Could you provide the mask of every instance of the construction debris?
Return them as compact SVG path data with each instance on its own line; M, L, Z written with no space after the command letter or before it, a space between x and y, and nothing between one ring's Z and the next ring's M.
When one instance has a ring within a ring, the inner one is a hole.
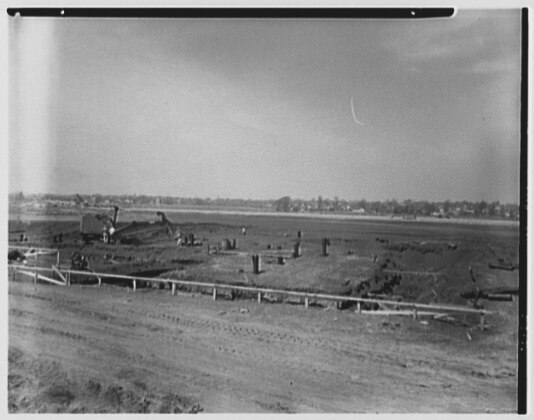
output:
M21 251L17 250L13 250L8 253L8 261L11 262L22 262L26 265L27 261L26 257Z

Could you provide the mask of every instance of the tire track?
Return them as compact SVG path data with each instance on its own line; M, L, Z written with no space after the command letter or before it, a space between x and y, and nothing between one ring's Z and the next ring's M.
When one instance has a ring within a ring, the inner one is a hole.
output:
M135 333L143 339L154 339L154 325L140 321L144 318L162 322L166 325L178 325L182 327L196 330L207 329L214 333L225 333L233 337L244 339L259 340L282 344L317 348L326 351L334 351L345 357L353 358L362 361L385 363L422 370L430 368L434 371L439 368L465 375L465 364L458 363L444 358L433 358L431 353L427 358L417 358L409 356L402 356L401 360L390 351L381 350L374 346L367 345L361 340L354 344L345 340L333 337L326 338L319 336L311 338L296 334L270 328L261 328L232 324L227 321L208 319L194 318L141 308L141 309L129 306L114 306L106 308L104 312L81 307L82 301L62 298L56 299L31 293L19 293L10 291L10 295L53 303L78 315L94 317L105 322L115 323L120 326L142 328ZM182 329L178 335L168 332L158 335L158 340L174 343L182 341L181 335ZM245 352L233 346L227 347L220 345L221 352L238 354L244 356L250 355L255 356L250 352ZM136 319L134 323L130 318Z
M56 299L29 293L13 293L13 294L32 299L51 302L63 307L75 307L74 312L99 318L104 321L117 322L119 318L130 318L141 319L146 318L165 322L178 324L187 328L196 329L202 328L211 330L213 332L224 332L236 337L245 338L254 338L261 337L266 340L275 342L313 347L343 353L343 355L357 358L361 360L371 359L388 360L398 363L396 359L390 356L389 352L380 351L375 348L361 348L361 342L358 343L359 347L344 342L338 339L331 338L325 339L318 336L312 339L299 335L265 329L240 326L223 321L200 319L174 315L164 312L158 312L144 309L140 311L129 307L121 307L113 306L104 313L91 309L79 308L82 302L78 300ZM150 329L151 325L140 322L124 321L120 324L131 327L142 327ZM431 361L412 359L410 363L420 365L431 365ZM170 341L177 341L179 337L173 337ZM110 312L118 316L111 317Z

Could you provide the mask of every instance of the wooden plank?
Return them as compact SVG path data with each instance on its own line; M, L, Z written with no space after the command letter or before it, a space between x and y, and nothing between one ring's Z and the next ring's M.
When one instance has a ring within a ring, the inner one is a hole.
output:
M39 274L38 277L39 281L40 280L46 281L57 285L63 286L66 286L66 284L60 281L44 276Z
M37 272L33 271L33 272L22 270L13 270L21 274L23 274L31 277L35 277L35 273Z
M402 316L409 316L413 318L414 312L409 310L376 310L377 311L369 310L364 310L360 313L367 315L374 315L393 316L397 315ZM427 316L438 317L435 319L440 319L447 315L438 312L426 311L418 311L418 317Z
M32 250L36 250L46 252L54 253L58 252L58 249L52 248L40 247L20 246L12 245L8 245L8 248L15 249Z
M67 284L67 280L63 274L60 271L57 266L53 265L52 264L52 268L54 271L61 279L65 284L66 286Z
M386 269L381 271L384 273L395 274L402 274L421 275L426 276L426 275L430 276L445 275L445 273L441 272L436 272L418 271L400 270L396 270Z
M65 283L63 283L57 280L53 279L50 278L37 273L37 271L33 272L21 270L16 270L18 273L32 277L35 280L33 281L42 280L53 283L58 285L65 286Z

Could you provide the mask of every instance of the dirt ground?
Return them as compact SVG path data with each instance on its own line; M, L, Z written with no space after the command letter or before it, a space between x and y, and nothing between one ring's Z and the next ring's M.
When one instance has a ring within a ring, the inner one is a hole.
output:
M517 396L517 302L483 302L494 313L487 317L488 329L477 328L478 318L457 317L468 325L450 325L432 320L356 313L353 309L339 310L331 306L305 308L301 305L261 303L245 299L213 301L209 295L180 292L174 297L168 291L142 287L134 293L129 287L105 284L100 287L88 285L52 286L17 277L9 282L9 339L8 404L10 412L165 412L450 412L454 413L515 412ZM76 222L57 222L56 226L37 221L29 228L31 245L47 246L47 231L55 233L61 226L73 241L64 247L91 250L96 256L113 252L117 257L150 253L178 264L170 275L189 279L310 289L349 294L382 269L424 270L442 273L428 277L404 275L392 292L411 302L469 304L458 293L473 287L467 267L472 265L480 287L518 286L518 271L491 270L487 264L500 258L517 262L518 234L516 227L468 226L411 222L374 222L320 221L262 217L218 216L215 224L213 215L181 215L180 228L216 245L223 238L237 237L239 251L265 253L269 244L287 249L295 240L296 230L303 230L303 256L280 265L264 263L262 275L253 277L248 257L208 255L204 247L175 249L171 244L151 242L142 247L104 248L103 244L88 246L76 241ZM331 238L330 256L320 257L321 237ZM247 227L247 236L239 236L242 225Z

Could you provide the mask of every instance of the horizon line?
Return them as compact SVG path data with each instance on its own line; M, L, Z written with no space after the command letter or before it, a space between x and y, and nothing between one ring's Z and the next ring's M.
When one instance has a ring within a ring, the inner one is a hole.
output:
M78 192L70 193L42 192L25 193L22 191L17 191L13 192L9 192L8 196L19 194L30 196L55 195L62 196L71 196L74 198L78 193L81 197L98 195L103 196L144 196L152 198L167 197L171 198L213 200L228 200L261 201L266 202L273 201L275 202L285 197L289 197L293 201L317 201L320 196L324 200L333 201L336 196L331 197L321 194L315 197L309 198L305 198L293 197L289 195L283 195L276 198L269 198L219 197L183 196L177 195L157 194L131 193L82 193ZM507 205L511 204L519 206L519 202L511 201L504 201L500 199L492 200L487 200L483 198L481 200L461 199L450 199L452 198L434 200L430 199L422 199L406 198L400 199L395 197L391 198L380 199L354 198L350 199L338 197L339 201L353 202L357 201L376 202L382 202L395 201L399 203L408 201L417 202L441 203L448 202L463 202L478 203L482 202L491 203L497 202L501 204Z

